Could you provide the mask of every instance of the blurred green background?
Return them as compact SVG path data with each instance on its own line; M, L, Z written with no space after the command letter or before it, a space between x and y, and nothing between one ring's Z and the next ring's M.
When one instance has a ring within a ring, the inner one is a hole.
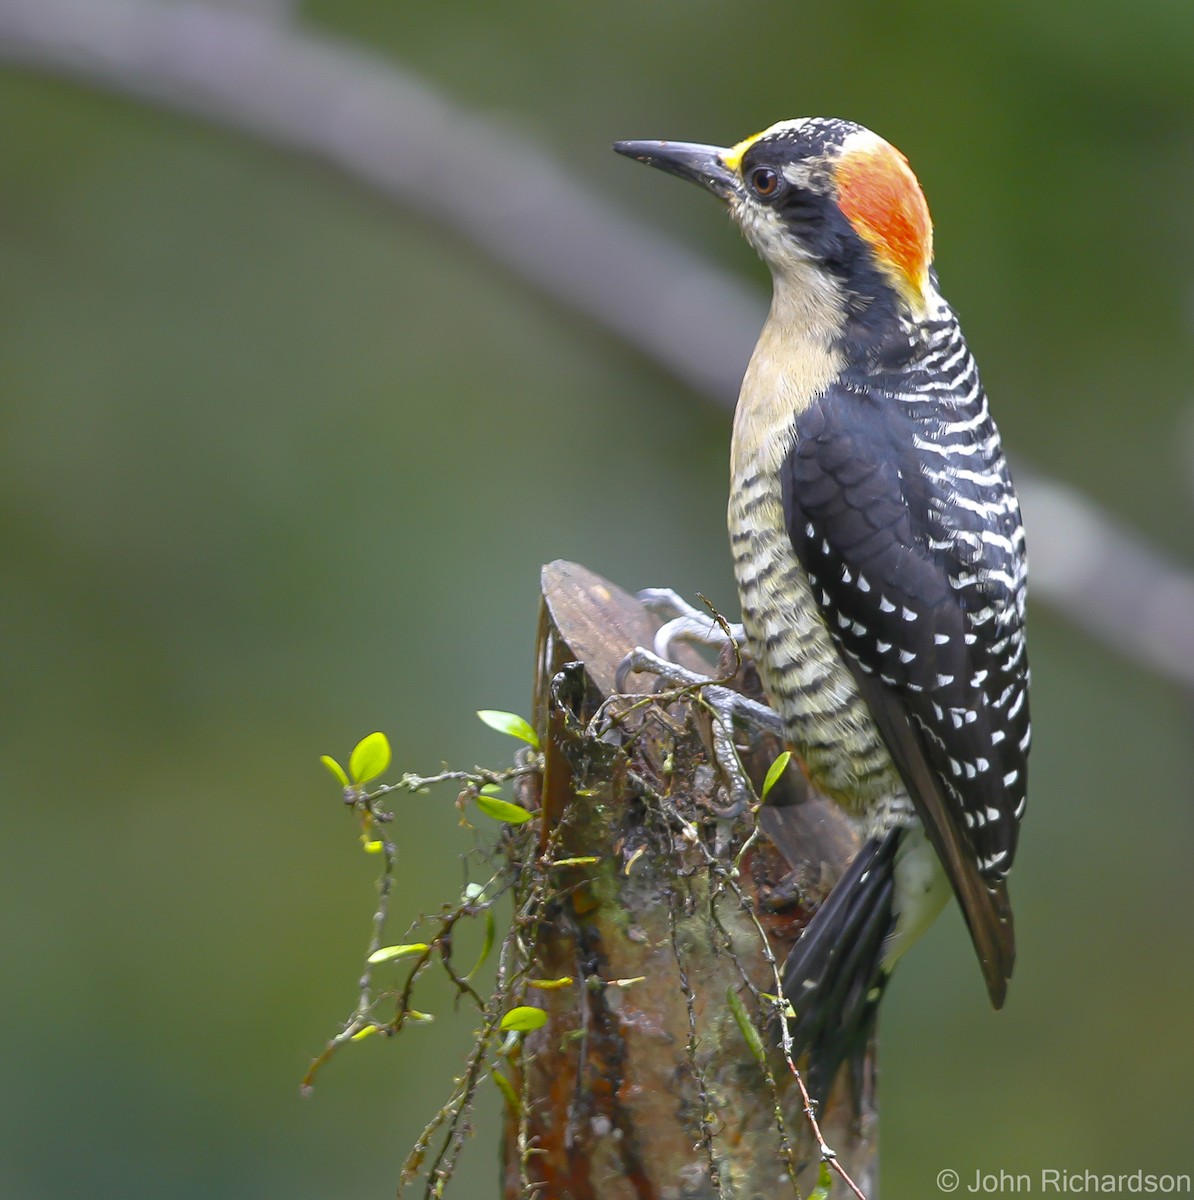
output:
M472 1023L433 992L439 1023L345 1051L304 1101L297 1080L353 1003L375 870L318 759L378 727L391 735L401 770L504 761L511 745L472 716L480 706L528 711L538 565L557 556L578 560L628 587L667 583L735 610L724 532L728 416L445 233L332 172L253 140L52 78L7 69L0 73L0 497L5 676L0 937L4 948L0 1194L13 1197L389 1196L402 1155L456 1072ZM1194 11L1187 0L1045 4L806 2L402 5L381 0L311 0L289 17L385 54L462 103L539 141L594 189L765 289L764 271L709 201L612 156L613 138L663 136L729 143L777 119L810 112L851 116L907 151L934 205L943 288L961 312L1011 450L1086 491L1189 566L1194 495L1190 372L1194 310ZM934 1195L938 1170L1194 1171L1194 880L1191 697L1135 668L1039 604L1032 613L1035 731L1032 799L1013 885L1022 948L1007 1010L991 1015L957 914L942 921L899 971L882 1019L883 1178L887 1196ZM454 896L468 839L446 792L404 801L399 918ZM456 1195L495 1196L495 1124L489 1103ZM444 189L485 187L463 160Z

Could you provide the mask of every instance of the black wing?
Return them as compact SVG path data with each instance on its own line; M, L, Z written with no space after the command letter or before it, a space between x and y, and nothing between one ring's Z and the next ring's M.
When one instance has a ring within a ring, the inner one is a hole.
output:
M962 906L994 1004L1001 1005L1014 957L1014 935L1004 879L1013 861L1024 804L1028 739L1027 674L1023 631L1024 553L1019 511L996 434L980 391L965 411L925 396L901 397L838 384L796 418L796 439L782 471L787 529L833 638L849 664Z

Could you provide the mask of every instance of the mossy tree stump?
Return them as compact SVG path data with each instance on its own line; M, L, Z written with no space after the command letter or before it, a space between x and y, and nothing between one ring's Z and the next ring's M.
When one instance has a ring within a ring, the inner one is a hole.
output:
M652 697L655 679L631 676L635 696L616 698L615 672L634 645L649 645L658 622L631 596L575 564L556 562L543 569L534 717L544 754L544 773L526 778L521 799L541 815L538 849L544 870L521 875L524 890L550 878L536 923L521 938L529 978L574 980L574 985L535 994L548 1023L524 1037L513 1080L522 1111L508 1110L503 1145L504 1196L565 1200L764 1198L809 1195L820 1177L821 1153L778 1037L776 968L855 848L854 836L838 811L789 768L757 814L726 821L714 815L729 802L710 751L710 716L697 691L670 689ZM841 1074L830 1104L817 1110L824 1138L860 1189L873 1200L877 1146L872 1050L861 1088ZM740 735L738 750L757 790L782 747L773 739ZM733 685L750 694L753 682L740 671ZM835 1174L831 1195L849 1193ZM709 670L694 653L689 666Z

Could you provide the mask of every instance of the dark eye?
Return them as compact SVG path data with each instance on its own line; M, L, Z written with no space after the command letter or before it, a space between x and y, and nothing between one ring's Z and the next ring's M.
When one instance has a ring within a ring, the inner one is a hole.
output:
M749 178L749 182L752 189L758 196L765 198L774 195L779 188L780 180L778 174L773 169L766 167L758 167L751 171Z

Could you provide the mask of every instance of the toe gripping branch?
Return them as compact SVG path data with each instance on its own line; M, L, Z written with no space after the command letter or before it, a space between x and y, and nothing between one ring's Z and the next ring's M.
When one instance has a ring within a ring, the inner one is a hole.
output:
M720 648L727 644L726 630L715 616L692 607L671 589L655 588L640 591L637 598L656 614L673 614L656 632L653 652L638 646L621 661L616 676L616 687L622 692L631 673L650 673L663 685L698 690L702 701L710 710L713 755L731 796L731 804L716 813L719 818L732 819L742 814L757 798L734 744L734 722L782 738L782 724L774 710L671 660L674 643L685 642ZM740 656L744 634L741 624L727 628Z
M690 604L671 588L647 588L638 592L636 598L646 607L658 616L668 618L655 634L653 649L657 657L670 661L673 657L671 650L673 642L684 642L716 648L722 647L727 642L727 632L740 653L744 651L745 633L742 624L727 624L709 609L699 609Z

